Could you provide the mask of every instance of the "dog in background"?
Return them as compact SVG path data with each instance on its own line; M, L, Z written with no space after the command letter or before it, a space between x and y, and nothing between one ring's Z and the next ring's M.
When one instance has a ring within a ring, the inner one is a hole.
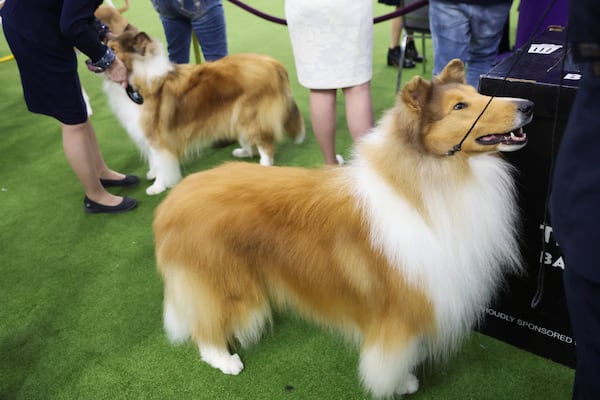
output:
M521 127L532 121L532 102L523 99L486 97L465 83L463 63L455 59L431 82L415 76L398 95L396 104L357 145L348 166L311 169L288 167L261 168L247 163L232 163L188 176L171 191L157 209L153 226L157 265L164 282L164 327L171 342L195 341L203 361L227 374L239 374L244 367L239 355L230 353L230 345L246 346L259 340L265 327L271 323L273 309L289 308L325 327L335 328L360 346L359 379L376 398L411 393L419 389L415 369L424 359L440 359L450 354L479 319L507 274L520 271L521 260L518 241L518 211L512 167L497 153L520 150L528 141ZM457 145L470 130L459 149Z
M155 181L145 192L151 196L172 187L181 180L180 161L194 155L217 139L238 140L241 146L233 151L234 157L251 157L258 151L261 165L273 165L276 142L284 140L285 133L297 143L301 143L305 135L304 120L291 94L287 71L281 63L269 56L256 54L233 54L216 61L199 64L174 64L169 61L161 44L144 33L129 29L107 43L129 70L129 81L144 99L143 105L137 105L128 98L121 87L105 79L104 88L113 111L149 162L147 178Z
M104 25L106 25L113 34L118 35L128 29L129 25L128 21L122 16L123 13L129 10L130 4L130 0L124 0L124 6L119 8L114 5L112 1L108 0L105 5L102 5L97 8L94 14Z

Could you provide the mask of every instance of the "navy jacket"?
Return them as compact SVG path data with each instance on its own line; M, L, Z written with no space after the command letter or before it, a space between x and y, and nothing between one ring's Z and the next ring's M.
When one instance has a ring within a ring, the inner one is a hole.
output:
M59 52L70 51L75 47L85 54L93 61L99 60L106 53L106 46L99 41L98 33L94 25L94 12L103 0L7 0L1 12L3 19L2 23L19 32L22 36L39 44L50 50Z
M573 53L576 61L600 61L600 1L596 0L569 0L569 21L568 28L569 40L573 46Z
M587 52L577 54L583 77L576 96L559 150L554 173L550 210L555 236L564 253L566 268L571 268L581 276L600 284L600 265L597 252L600 241L600 71L595 71L593 65L600 63L600 54L594 53L594 49L600 49L600 2L596 0L570 0L569 21L568 28L571 44L575 46L583 45Z

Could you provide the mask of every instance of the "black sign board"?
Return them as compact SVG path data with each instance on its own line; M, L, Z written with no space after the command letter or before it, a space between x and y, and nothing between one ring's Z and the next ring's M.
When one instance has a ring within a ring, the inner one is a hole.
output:
M575 346L567 311L562 279L564 264L559 245L555 242L547 210L551 177L551 170L577 89L579 73L577 66L570 61L565 40L566 32L562 27L550 27L548 31L544 32L503 60L487 74L481 77L479 91L487 95L525 98L535 102L534 120L525 128L529 141L524 149L504 155L517 169L517 178L522 219L521 250L525 261L525 276L510 278L505 289L487 310L485 320L479 328L480 332L534 353L571 367L575 366Z

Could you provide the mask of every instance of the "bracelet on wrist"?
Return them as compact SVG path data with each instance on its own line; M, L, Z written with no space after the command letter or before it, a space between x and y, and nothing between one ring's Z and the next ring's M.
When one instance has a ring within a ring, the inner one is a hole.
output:
M116 57L114 53L111 49L107 47L105 54L96 62L92 62L90 59L86 60L86 64L89 70L95 73L102 73L115 61Z

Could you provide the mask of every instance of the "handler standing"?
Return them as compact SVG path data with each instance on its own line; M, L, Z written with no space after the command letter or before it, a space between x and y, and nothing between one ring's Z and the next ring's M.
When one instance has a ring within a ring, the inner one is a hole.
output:
M104 188L108 186L132 186L138 183L138 177L131 175L125 175L109 169L103 158L98 145L95 132L88 117L77 69L77 60L74 48L78 49L91 59L90 68L97 72L105 72L107 77L127 87L127 69L108 47L102 43L100 33L109 33L94 16L94 12L103 0L7 0L1 12L4 34L19 68L25 101L30 112L51 116L60 122L64 151L67 159L85 191L84 210L90 213L115 213L131 210L137 206L136 200L111 194Z
M569 9L568 35L575 61L579 62L583 77L578 90L560 148L554 174L550 208L554 233L563 252L565 261L564 282L568 308L576 342L576 354L577 360L573 393L573 400L600 400L600 257L597 250L600 239L600 29L600 3L596 0L570 0Z

